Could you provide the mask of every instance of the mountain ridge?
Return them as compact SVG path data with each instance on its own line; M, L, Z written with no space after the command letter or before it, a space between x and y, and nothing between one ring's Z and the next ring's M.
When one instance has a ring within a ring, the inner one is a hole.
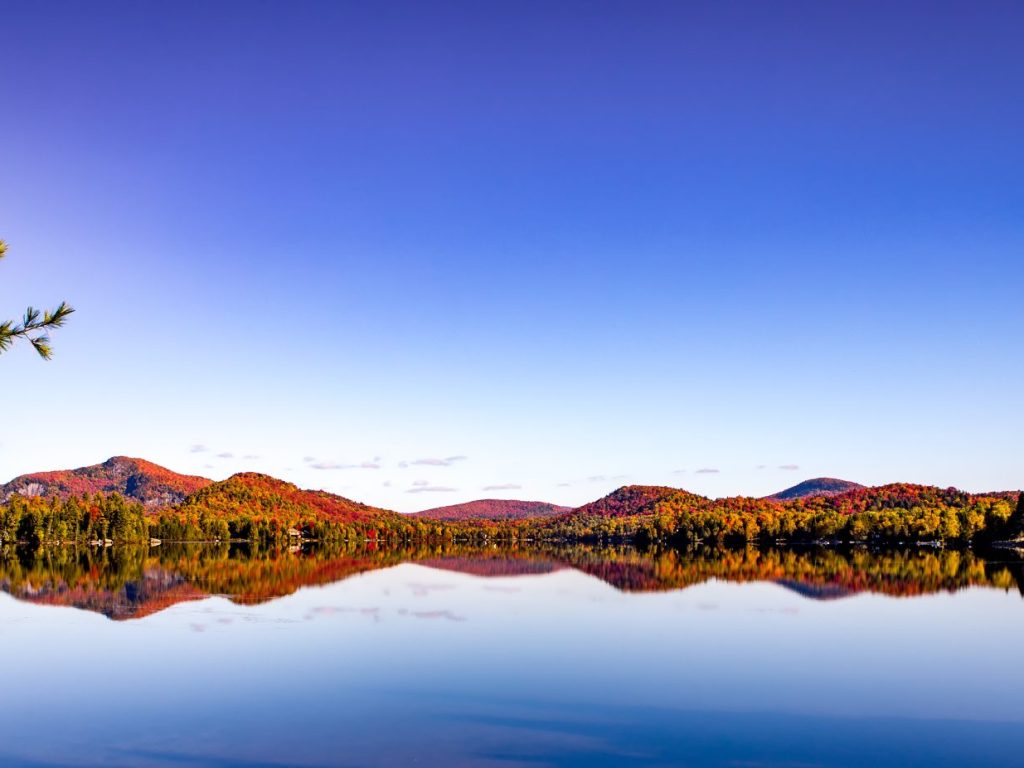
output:
M996 498L1016 501L1019 490L973 494L953 488L898 483L871 487L835 478L813 478L763 498L735 496L713 499L671 486L626 485L575 509L542 501L483 499L405 514L349 499L323 490L301 489L293 483L256 472L242 472L220 481L177 473L147 460L117 455L102 463L75 469L28 473L0 486L0 504L9 501L15 494L26 497L61 497L118 494L143 504L148 515L174 510L184 515L205 513L215 517L260 516L279 519L290 514L336 522L380 522L421 524L430 521L457 523L534 521L545 525L577 520L613 520L675 514L683 510L758 513L766 509L820 508L846 515L862 511L960 503L971 499Z
M795 485L765 497L767 499L779 501L786 501L807 498L817 496L829 497L867 487L857 483L832 477L819 477L805 480Z
M557 505L549 502L495 499L480 499L462 503L433 508L409 514L413 518L443 521L486 520L511 520L552 517L572 511L573 507Z
M140 502L149 509L160 509L180 504L190 495L212 483L208 478L177 473L147 460L125 456L114 456L98 464L71 469L37 472L21 475L0 486L0 503L5 502L14 494L29 497L36 496L65 498L87 494L108 494L117 493Z

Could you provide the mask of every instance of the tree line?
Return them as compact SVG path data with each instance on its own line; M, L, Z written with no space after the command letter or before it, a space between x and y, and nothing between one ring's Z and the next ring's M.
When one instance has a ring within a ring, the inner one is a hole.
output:
M311 540L323 542L369 541L391 546L397 542L446 541L472 543L503 542L585 541L685 545L704 542L730 544L791 542L871 543L928 542L967 544L1024 537L1024 492L1015 500L1007 495L971 495L959 491L902 486L836 499L819 498L780 503L761 499L707 499L682 492L665 494L646 503L641 513L597 514L571 513L553 518L504 521L461 520L443 522L376 510L363 516L351 514L326 517L321 510L298 504L275 507L271 498L265 502L213 508L194 499L153 515L142 504L116 494L42 498L13 495L0 508L0 543L29 545L146 543L151 539L171 541L244 541L271 547Z

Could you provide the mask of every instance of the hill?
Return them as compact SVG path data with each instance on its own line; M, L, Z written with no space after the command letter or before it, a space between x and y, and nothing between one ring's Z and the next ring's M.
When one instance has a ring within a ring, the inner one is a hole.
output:
M486 520L517 520L531 518L548 518L569 512L574 508L555 505L547 502L492 499L485 499L435 508L414 513L409 517L441 521Z
M399 520L403 517L397 513L374 507L320 490L303 490L291 483L255 472L237 473L223 481L211 483L188 497L178 510L185 515L195 512L221 517L244 515L252 517L260 516L273 519L294 519L306 517L342 522L359 522L386 519Z
M796 485L774 494L765 498L777 501L787 501L813 497L830 497L866 487L857 483L840 479L823 477L806 480Z
M698 503L708 501L705 497L694 495L680 489L662 486L648 486L634 485L622 487L599 499L575 509L563 516L564 518L613 517L624 517L651 513L656 505L668 499Z
M211 480L202 477L180 474L145 460L121 456L115 456L100 464L73 469L33 473L20 476L0 487L0 502L6 501L14 494L29 497L48 497L57 496L63 498L85 494L109 494L116 493L143 503L147 508L158 509L179 504L189 495L211 484Z

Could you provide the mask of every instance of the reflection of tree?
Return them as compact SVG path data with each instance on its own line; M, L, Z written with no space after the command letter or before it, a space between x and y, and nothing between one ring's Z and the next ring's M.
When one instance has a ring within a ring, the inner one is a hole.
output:
M218 594L243 604L255 604L290 594L302 587L333 583L364 572L408 562L484 577L534 575L569 567L595 577L625 592L678 590L714 579L732 582L772 581L810 598L827 599L867 591L896 596L910 596L975 587L1024 590L1024 559L1012 549L981 553L969 550L913 549L872 551L865 548L673 549L553 545L473 547L448 542L379 549L372 545L325 545L298 551L223 545L176 545L152 549L68 547L10 550L0 553L0 588L21 599L44 604L76 606L118 619L141 617L183 601Z

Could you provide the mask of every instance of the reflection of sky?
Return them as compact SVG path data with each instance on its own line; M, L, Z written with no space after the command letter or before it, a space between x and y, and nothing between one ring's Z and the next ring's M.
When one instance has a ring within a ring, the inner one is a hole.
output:
M485 755L517 755L524 764L601 764L595 755L616 754L618 763L653 764L684 749L710 764L725 756L775 760L806 758L799 750L856 748L871 734L878 750L912 748L923 757L953 759L964 746L983 741L993 762L1024 743L1014 732L1024 720L1023 672L1014 662L1024 630L1024 604L1017 594L985 589L911 599L863 595L836 601L815 602L772 584L708 583L678 592L628 595L575 571L516 578L485 579L404 564L257 606L237 606L221 598L182 604L138 621L112 622L96 614L27 604L0 595L0 645L5 651L4 699L15 703L0 721L0 757L10 763L13 754L57 759L60 764L92 764L102 755L117 765L170 764L168 755L224 755L271 764L375 765L419 759L425 765L486 764ZM178 765L232 765L236 762L203 758ZM973 721L956 725L922 722L937 719ZM860 718L912 718L904 724Z

